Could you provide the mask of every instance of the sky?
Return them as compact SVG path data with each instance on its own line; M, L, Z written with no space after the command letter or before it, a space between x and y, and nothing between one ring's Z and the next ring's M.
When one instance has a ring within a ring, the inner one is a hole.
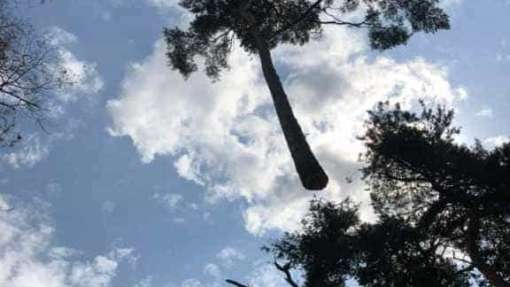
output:
M194 73L187 81L168 67L161 35L163 27L184 26L190 18L171 0L55 0L23 7L21 14L41 33L46 33L57 50L61 63L72 72L77 84L55 94L55 102L45 131L27 126L28 135L16 148L0 150L0 285L18 287L197 287L224 286L224 278L231 278L257 286L286 286L280 275L270 266L272 257L259 249L286 231L295 231L313 196L338 201L348 196L361 203L361 215L364 220L373 220L368 193L360 177L358 156L364 149L359 139L367 113L378 101L390 100L412 109L420 98L429 103L446 105L456 111L455 124L463 128L457 141L470 145L477 137L488 149L508 140L510 122L507 113L510 108L510 2L503 0L448 0L442 4L451 16L452 29L432 35L417 34L404 46L383 52L370 51L364 31L344 28L327 29L322 39L300 47L283 46L273 51L275 62L298 118L316 155L330 176L329 188L318 193L301 189L274 113L257 58L236 47L230 58L231 69L223 73L219 81L213 83L201 72Z

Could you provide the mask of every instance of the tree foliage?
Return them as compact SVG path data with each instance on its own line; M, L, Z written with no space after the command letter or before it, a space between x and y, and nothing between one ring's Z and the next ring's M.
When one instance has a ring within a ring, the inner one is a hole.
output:
M367 131L362 138L367 148L364 158L366 165L363 170L364 178L370 187L372 204L377 215L377 221L373 223L361 223L358 216L358 207L349 200L337 204L316 200L312 202L309 214L303 221L301 232L289 233L265 249L273 253L277 260L287 262L291 268L301 269L305 278L304 286L345 286L346 280L353 278L362 286L471 286L471 282L476 281L481 286L510 286L510 142L487 151L479 142L473 148L456 143L454 137L460 130L452 126L453 112L440 107L433 109L424 107L420 114L402 110L398 105L393 108L382 102L377 108L369 113L370 117L366 124Z
M449 28L448 16L438 5L439 0L411 0L407 1L395 0L284 0L275 1L270 0L181 0L179 4L195 16L186 32L178 28L165 29L165 36L168 46L168 55L171 66L186 77L197 70L196 56L205 58L206 73L213 78L218 76L221 70L228 67L228 55L232 48L234 40L238 40L240 45L250 53L257 53L257 45L253 34L253 30L264 40L270 49L284 43L299 45L306 44L312 37L319 38L325 25L334 25L367 28L371 46L376 49L387 49L407 42L412 34L422 31L429 33Z
M364 138L368 151L366 155L367 166L364 170L365 177L371 185L374 205L381 216L396 216L405 220L423 232L441 241L443 245L460 250L469 256L472 263L487 279L497 286L510 286L510 142L488 151L478 141L473 148L455 143L454 136L459 133L459 129L451 126L454 113L439 107L435 110L424 108L420 115L403 111L397 106L392 110L386 109L382 103L378 109L370 114L370 120L367 125L368 130Z

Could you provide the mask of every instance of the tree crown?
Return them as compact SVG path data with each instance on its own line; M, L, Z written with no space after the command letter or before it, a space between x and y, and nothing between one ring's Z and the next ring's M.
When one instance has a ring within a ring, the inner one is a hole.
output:
M440 106L434 109L428 108L422 103L422 111L416 113L403 110L397 105L393 107L386 103L380 103L369 115L366 125L366 132L362 139L366 145L364 177L371 192L371 203L378 216L375 223L362 223L358 217L358 207L348 200L338 204L317 200L313 201L300 232L288 233L264 250L271 252L280 261L288 262L289 266L301 269L304 277L304 286L344 286L348 279L353 278L362 286L423 286L468 287L475 280L479 286L509 286L510 275L510 142L489 150L478 143L471 147L457 143L453 138L460 130L452 125L454 113Z
M347 286L348 279L354 279L362 286L406 286L421 287L432 286L465 287L470 286L467 274L463 272L458 272L454 260L442 257L436 253L437 248L433 243L435 239L425 236L401 219L393 217L383 217L375 224L363 223L359 220L357 206L353 205L349 200L336 204L319 200L314 200L311 205L310 211L306 217L301 232L289 233L264 250L274 253L277 260L286 261L290 267L302 269L304 277L304 287L321 286L330 287Z
M412 113L401 110L399 106L392 108L387 104L382 103L370 115L364 140L368 150L365 156L366 166L363 170L364 176L371 187L372 203L377 213L382 217L395 217L403 220L421 232L436 240L437 244L462 251L469 255L473 265L488 277L510 282L510 171L510 142L489 150L484 148L478 140L473 147L457 143L453 136L460 132L458 128L452 127L453 112L440 107L434 110L423 107L421 114Z
M332 25L367 28L371 46L375 49L387 49L407 42L411 35L419 31L430 32L449 28L449 20L447 15L438 5L439 0L313 0L256 0L181 0L180 5L192 14L194 18L186 31L176 28L166 28L164 34L168 48L167 53L171 67L177 70L186 77L197 70L196 56L205 58L205 71L210 77L217 78L221 70L228 67L227 57L236 38L242 48L254 54L257 50L255 35L263 40L270 49L284 43L302 45L306 43L314 36L320 36L325 25Z

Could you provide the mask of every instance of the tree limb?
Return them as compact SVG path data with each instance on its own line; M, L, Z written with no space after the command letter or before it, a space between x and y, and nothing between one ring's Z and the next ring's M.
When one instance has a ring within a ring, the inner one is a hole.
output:
M299 18L294 21L289 23L280 29L275 32L270 38L271 39L272 39L282 33L290 29L301 22L302 21L316 8L321 4L323 0L318 0L310 6Z
M245 285L238 282L230 279L228 279L224 280L228 283L237 287L250 287L247 285Z
M275 260L274 263L275 267L280 271L284 273L286 277L285 279L289 285L290 285L293 287L299 287L299 285L294 281L290 272L290 264L288 263L282 266Z
M497 287L510 287L510 282L507 282L503 277L499 275L497 271L492 268L486 261L480 251L480 233L481 223L479 219L476 214L473 214L469 221L467 233L466 238L466 248L469 255L473 264L488 281L492 284Z

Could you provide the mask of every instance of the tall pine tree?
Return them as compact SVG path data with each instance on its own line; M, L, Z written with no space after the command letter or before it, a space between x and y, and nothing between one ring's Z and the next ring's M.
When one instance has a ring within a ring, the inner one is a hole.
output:
M320 35L325 25L343 26L367 29L371 45L374 49L387 49L407 42L411 35L419 31L430 32L449 28L448 16L438 6L438 0L288 0L181 0L180 5L189 11L194 17L186 31L176 28L169 28L164 31L168 49L167 53L171 67L177 70L186 77L198 69L195 58L202 57L205 61L205 71L208 76L217 79L222 69L228 68L228 56L235 40L249 53L259 55L264 77L271 93L276 112L297 171L304 187L311 190L319 190L327 187L328 177L312 152L293 112L287 96L274 66L270 50L281 44L288 43L296 45L303 45L311 39L311 34Z

